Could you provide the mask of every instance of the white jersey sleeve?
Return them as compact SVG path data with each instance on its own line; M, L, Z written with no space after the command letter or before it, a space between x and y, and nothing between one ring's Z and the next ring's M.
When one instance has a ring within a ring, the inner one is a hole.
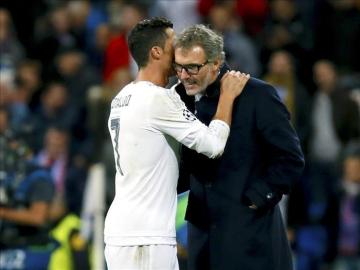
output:
M153 115L150 118L154 127L162 132L171 136L184 145L196 151L205 155L210 158L214 158L219 156L223 153L230 130L229 126L224 121L218 120L212 120L208 127L198 120L194 114L189 111L174 89L167 89L161 93L163 94L156 95L156 106L152 111Z

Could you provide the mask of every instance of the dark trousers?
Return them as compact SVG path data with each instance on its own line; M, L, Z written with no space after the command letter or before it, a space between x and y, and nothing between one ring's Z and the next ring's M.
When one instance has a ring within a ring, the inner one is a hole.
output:
M208 234L204 231L198 228L189 222L188 223L188 270L197 270L210 269L209 247L209 243Z

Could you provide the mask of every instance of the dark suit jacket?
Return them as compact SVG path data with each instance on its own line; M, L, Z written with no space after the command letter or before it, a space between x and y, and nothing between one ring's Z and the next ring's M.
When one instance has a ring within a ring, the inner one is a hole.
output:
M301 175L304 165L304 161L297 134L292 127L289 120L289 114L277 95L274 88L262 81L252 78L248 82L243 92L235 101L230 135L223 156L219 159L211 160L202 155L183 147L179 186L180 191L186 188L190 178L190 191L186 219L208 238L208 247L202 247L198 237L189 240L189 251L191 264L189 268L202 270L203 265L208 265L208 269L245 270L291 270L292 266L290 251L279 208L277 204L284 194L289 192L291 186ZM208 125L215 113L219 97L220 79L226 68L223 68L216 82L209 86L206 93L196 105L196 114L199 119ZM188 97L181 83L175 88L191 111L195 109L193 97ZM202 248L208 249L208 257L197 254ZM253 203L259 208L254 211L247 206ZM205 264L200 260L209 260Z

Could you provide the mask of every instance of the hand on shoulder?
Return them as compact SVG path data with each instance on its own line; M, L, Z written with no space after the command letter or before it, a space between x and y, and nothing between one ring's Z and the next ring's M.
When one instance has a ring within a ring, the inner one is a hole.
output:
M221 82L221 87L220 92L221 90L221 95L227 95L235 99L235 98L241 94L246 84L250 78L249 74L242 73L238 71L230 70L232 71L229 71L222 77Z

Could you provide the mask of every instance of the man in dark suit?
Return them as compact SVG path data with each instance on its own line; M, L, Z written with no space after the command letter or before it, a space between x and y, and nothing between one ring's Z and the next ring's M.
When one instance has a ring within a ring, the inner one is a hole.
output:
M301 174L304 166L304 161L297 134L291 126L289 114L271 85L251 77L242 94L234 104L232 124L229 138L223 156L216 160L211 160L183 147L179 186L179 191L190 188L189 200L186 215L189 233L189 270L224 270L293 270L290 250L278 204L284 194L288 193L293 182L297 180ZM175 88L189 108L193 110L201 121L208 124L215 113L219 96L221 78L229 69L224 62L223 39L210 29L202 25L195 25L184 30L178 37L175 43L175 59L174 68L181 82Z

